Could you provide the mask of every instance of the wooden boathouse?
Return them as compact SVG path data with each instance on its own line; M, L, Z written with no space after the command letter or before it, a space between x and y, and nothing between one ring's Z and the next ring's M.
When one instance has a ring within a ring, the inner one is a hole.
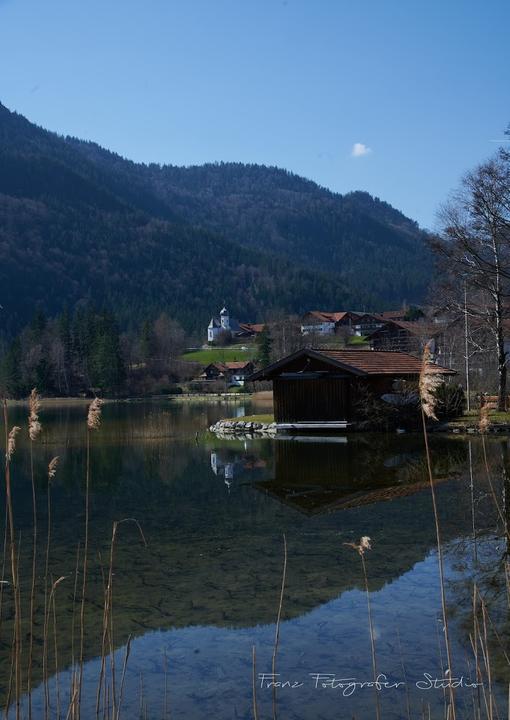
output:
M253 374L248 380L252 382L261 381L272 381L275 422L281 425L288 424L306 429L322 425L331 427L335 424L342 425L353 419L354 408L358 397L367 389L376 399L387 393L393 393L399 380L417 380L422 366L421 359L406 353L397 351L313 349L302 349ZM429 365L433 371L445 376L457 374L453 370L437 365Z

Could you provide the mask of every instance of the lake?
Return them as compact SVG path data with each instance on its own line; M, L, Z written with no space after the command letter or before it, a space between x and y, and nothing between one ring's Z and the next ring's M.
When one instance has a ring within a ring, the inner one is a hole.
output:
M352 434L344 437L219 440L206 431L218 419L255 411L249 404L149 401L104 405L102 427L91 435L89 537L81 717L110 717L114 685L117 702L122 691L121 718L224 719L272 718L299 719L376 718L372 651L365 579L360 555L349 544L369 535L373 548L364 555L368 585L376 666L381 684L378 694L382 718L443 717L446 693L438 679L447 677L435 526L422 437L418 435ZM507 590L508 439L492 436L486 439L487 473L481 439L434 435L430 440L442 541L452 657L451 676L460 678L456 692L457 718L486 717L506 716L509 664L505 655L509 636ZM34 445L34 473L37 498L37 548L32 684L32 718L66 717L79 651L80 598L85 527L86 405L42 406L43 439ZM30 448L24 428L12 464L13 501L19 556L23 629L24 677L28 649L33 530ZM4 708L10 693L10 717L15 717L11 656L14 609L11 584L1 587L0 664L0 701ZM128 518L117 526L112 566L111 622L104 623L104 588L108 581L113 523ZM285 559L284 542L287 552L275 670L280 687L274 692L270 678ZM9 423L26 426L26 407L9 408ZM56 476L48 487L47 466L53 456L61 457ZM473 582L484 603L473 626ZM50 531L46 599L44 589L48 527ZM479 673L476 678L472 637L476 637ZM29 714L26 691L21 698L23 716ZM9 558L6 554L4 577L9 580ZM102 663L105 680L98 698Z

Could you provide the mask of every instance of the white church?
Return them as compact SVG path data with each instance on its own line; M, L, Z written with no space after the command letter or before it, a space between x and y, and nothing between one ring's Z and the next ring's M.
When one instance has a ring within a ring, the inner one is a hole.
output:
M233 338L247 338L254 337L257 333L261 332L263 328L263 324L240 323L235 319L230 317L229 312L226 307L223 307L219 314L219 317L212 317L207 329L207 341L210 343L217 341L222 333L230 333Z

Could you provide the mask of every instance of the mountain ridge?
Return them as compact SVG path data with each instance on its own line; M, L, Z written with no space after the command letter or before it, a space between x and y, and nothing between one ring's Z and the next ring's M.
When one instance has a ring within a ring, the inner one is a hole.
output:
M423 267L428 261L424 232L411 220L385 202L359 191L342 196L286 170L256 164L220 163L186 167L135 163L91 142L46 131L0 104L0 280L4 291L0 302L8 311L4 329L14 329L27 319L31 308L39 307L50 313L88 299L112 304L124 324L164 309L178 317L189 330L201 327L218 303L227 300L236 314L246 320L263 319L273 311L300 312L314 306L329 307L364 306L370 309L407 300L416 302L423 296L427 280ZM399 269L387 258L388 252L400 254L404 267Z

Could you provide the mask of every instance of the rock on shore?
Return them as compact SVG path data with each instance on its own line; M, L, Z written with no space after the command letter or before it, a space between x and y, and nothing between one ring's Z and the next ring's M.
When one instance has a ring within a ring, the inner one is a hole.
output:
M232 438L243 436L274 436L277 432L276 423L264 423L252 421L232 420L221 420L209 427L209 431L215 434L219 437Z

